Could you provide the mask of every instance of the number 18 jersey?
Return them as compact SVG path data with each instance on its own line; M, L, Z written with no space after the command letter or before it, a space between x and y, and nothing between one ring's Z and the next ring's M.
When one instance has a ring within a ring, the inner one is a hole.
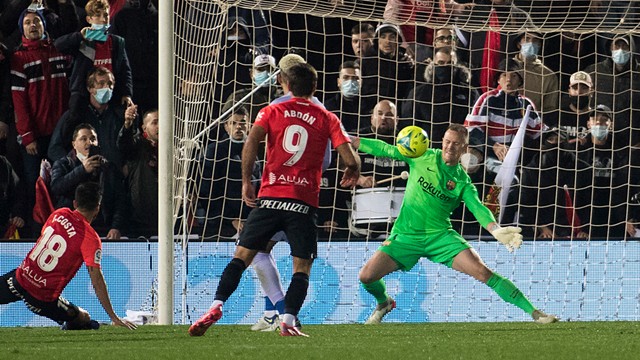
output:
M258 197L296 199L318 208L322 161L329 138L335 148L350 141L339 120L334 114L317 106L308 100L301 98L294 98L282 103L268 106L261 110L256 118L255 125L263 127L267 134L267 146L266 163L262 179L262 183Z
M84 262L89 266L100 267L101 257L101 240L95 231L81 214L68 208L61 208L51 214L44 226L40 237L31 251L16 270L16 278L18 282L30 295L39 300L47 302L56 300Z

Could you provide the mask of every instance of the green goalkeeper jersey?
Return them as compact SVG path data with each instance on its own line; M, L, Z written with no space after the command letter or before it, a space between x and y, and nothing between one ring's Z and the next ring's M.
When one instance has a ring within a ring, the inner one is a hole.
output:
M442 149L429 149L422 156L415 158L409 158L402 156L395 146L390 145L379 140L361 138L359 150L366 153L376 156L402 160L409 164L410 172L400 212L390 234L400 234L404 237L419 241L423 241L432 236L452 228L450 217L452 212L463 201L483 227L495 220L494 216L479 200L477 190L460 164L452 166L445 164L442 158Z

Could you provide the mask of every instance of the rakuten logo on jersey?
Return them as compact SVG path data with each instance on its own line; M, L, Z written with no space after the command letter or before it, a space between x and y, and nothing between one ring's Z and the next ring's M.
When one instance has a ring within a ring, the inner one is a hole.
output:
M268 177L269 179L269 184L273 184L277 183L284 184L289 184L305 186L309 185L309 181L306 178L289 175L281 174L275 174L270 172Z

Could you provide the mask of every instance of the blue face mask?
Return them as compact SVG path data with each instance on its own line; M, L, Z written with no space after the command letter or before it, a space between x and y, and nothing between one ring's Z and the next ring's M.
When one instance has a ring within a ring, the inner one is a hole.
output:
M539 45L536 43L531 42L521 43L521 48L520 52L523 57L524 58L528 59L533 58L537 56L539 51Z
M601 125L595 125L590 128L591 135L592 134L597 140L601 141L604 140L607 136L609 131L607 126Z
M631 55L630 51L622 50L623 49L612 50L612 59L615 64L620 65L624 65L628 63L630 59Z
M272 74L266 71L262 71L260 72L255 72L254 79L254 84L257 86L261 86L266 87L270 85L275 85L277 80L274 76L269 83L268 81L267 83L268 78Z
M85 38L88 40L102 41L106 41L108 36L108 30L110 26L111 25L105 24L92 24L91 28L87 30L85 34Z
M341 85L340 89L343 96L348 98L353 97L359 95L359 82L355 80L346 80L341 83Z
M96 90L96 94L94 95L93 95L97 102L102 105L106 104L110 101L112 96L113 90L109 88L101 88Z

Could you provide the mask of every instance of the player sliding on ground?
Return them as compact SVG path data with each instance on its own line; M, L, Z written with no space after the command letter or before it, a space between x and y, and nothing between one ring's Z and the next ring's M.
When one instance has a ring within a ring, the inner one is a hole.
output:
M537 323L550 323L558 321L556 316L547 314L535 308L520 290L509 280L490 270L462 236L452 229L450 214L464 201L476 218L494 237L511 251L520 247L522 240L520 227L500 227L492 214L480 201L475 187L459 162L461 155L466 152L469 138L467 129L461 125L455 124L450 126L444 135L442 149L429 149L421 157L409 158L402 156L396 147L374 139L354 138L351 145L361 151L373 155L406 161L411 168L401 209L389 236L360 271L359 278L365 290L376 298L378 305L365 324L378 324L397 304L387 293L383 276L398 270L408 271L423 257L469 275L489 286L505 301L515 305L530 315Z

